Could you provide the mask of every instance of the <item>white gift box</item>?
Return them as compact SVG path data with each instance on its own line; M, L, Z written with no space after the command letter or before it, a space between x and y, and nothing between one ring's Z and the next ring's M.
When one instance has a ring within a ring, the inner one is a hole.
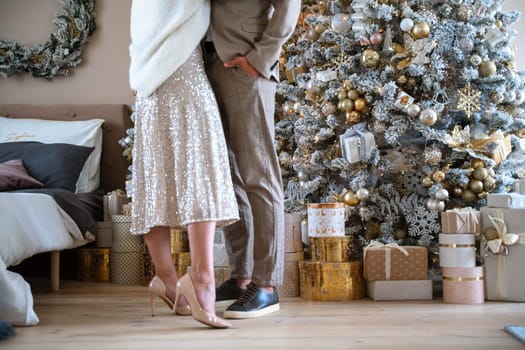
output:
M375 146L375 141L374 134L366 130L364 123L359 123L346 130L345 133L340 136L340 144L342 155L349 163L355 163L366 159L370 154Z
M504 208L525 208L525 195L518 193L490 193L487 197L487 207Z
M501 254L497 255L490 253L484 258L485 280L485 294L487 300L497 300L525 302L525 234L519 234L520 238L518 242L512 245L507 247L508 251L508 255ZM486 243L482 240L482 246Z
M476 263L475 234L439 234L439 249L440 267L474 267Z
M344 236L345 232L345 212L344 203L308 203L308 235L312 237L327 236Z
M514 192L524 195L525 195L525 180L523 180L519 179L521 180L516 180L513 184L513 188Z
M367 281L367 295L372 299L376 301L397 300L431 300L433 291L432 286L432 280L396 280L382 281L376 280L378 281Z

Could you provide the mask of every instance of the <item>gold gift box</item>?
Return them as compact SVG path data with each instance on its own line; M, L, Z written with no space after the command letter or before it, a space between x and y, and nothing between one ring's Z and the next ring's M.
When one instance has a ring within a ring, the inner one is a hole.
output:
M442 233L447 234L453 234L457 233L462 234L472 233L474 234L480 232L480 214L479 210L469 209L464 208L460 209L448 210L441 213L441 219Z
M81 281L100 282L110 282L110 277L109 248L79 248L76 252L76 259L77 279Z
M189 251L184 253L178 253L172 254L172 258L177 274L179 277L183 275L187 272L188 266L190 266L190 255ZM146 248L144 252L144 257L143 261L144 265L144 275L143 284L147 285L155 275L155 269L149 253Z
M329 262L349 262L352 252L352 236L341 236L333 237L310 237L311 252L312 256L312 261Z
M362 273L362 265L361 261L355 261L339 263L322 262L314 261L299 261L300 287L300 295L303 299L319 301L347 301L359 299L365 297L365 283Z
M186 230L176 229L171 228L170 233L170 239L171 253L173 254L180 253L189 252L189 245L188 234Z
M303 250L302 236L302 226L303 215L296 213L285 213L285 253L290 253L299 252Z

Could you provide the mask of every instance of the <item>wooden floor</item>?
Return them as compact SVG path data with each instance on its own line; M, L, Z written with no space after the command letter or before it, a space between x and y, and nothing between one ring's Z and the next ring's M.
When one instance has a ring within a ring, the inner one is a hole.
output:
M33 284L35 299L35 307L41 323L34 327L16 327L17 335L0 343L0 349L57 349L125 349L130 350L177 349L270 349L389 349L441 349L525 349L523 345L502 330L505 324L525 324L525 303L488 302L481 305L458 305L446 304L439 300L423 302L375 302L368 299L342 303L334 302L311 302L296 298L284 298L281 303L281 312L264 317L248 320L232 320L233 328L225 330L210 329L194 321L191 317L173 316L163 304L157 303L159 314L154 318L150 316L148 298L144 287L68 281L62 281L61 292L48 292L49 288Z

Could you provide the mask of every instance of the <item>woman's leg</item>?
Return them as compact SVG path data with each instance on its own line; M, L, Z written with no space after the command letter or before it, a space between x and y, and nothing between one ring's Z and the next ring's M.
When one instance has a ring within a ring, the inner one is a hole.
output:
M152 228L144 237L144 240L147 246L155 268L156 276L160 278L166 287L166 296L173 301L176 296L176 285L178 278L172 258L171 252L170 235L170 227L159 227L161 226Z
M216 224L216 222L201 222L188 225L188 234L190 249L190 255L191 263L190 274L198 301L203 309L210 313L215 314L215 287L213 263L213 246Z

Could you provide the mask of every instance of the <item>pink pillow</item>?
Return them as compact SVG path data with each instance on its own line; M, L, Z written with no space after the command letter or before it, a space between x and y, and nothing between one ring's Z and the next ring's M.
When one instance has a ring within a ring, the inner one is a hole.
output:
M28 188L34 188L41 187L44 185L42 183L29 175L26 170L21 159L13 159L0 164L0 191L7 191Z

